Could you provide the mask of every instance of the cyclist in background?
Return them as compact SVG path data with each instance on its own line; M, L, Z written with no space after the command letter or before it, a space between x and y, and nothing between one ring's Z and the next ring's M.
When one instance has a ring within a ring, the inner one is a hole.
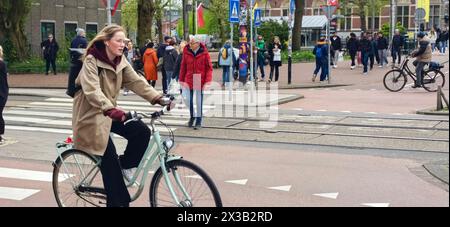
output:
M419 43L419 48L415 50L411 53L411 56L416 58L416 59L413 63L416 68L416 75L417 79L415 85L411 87L414 88L422 87L422 73L425 66L431 62L432 58L432 51L431 47L430 40L425 34L424 32L419 32L417 35Z
M73 128L75 149L83 150L94 155L102 156L100 167L107 196L107 206L129 206L131 199L124 180L124 176L128 180L138 165L148 145L151 133L147 126L141 121L132 121L126 125L122 124L126 120L125 112L117 107L117 99L122 86L134 92L148 101L152 104L164 105L166 100L141 77L136 73L123 55L123 51L125 47L125 31L121 26L111 25L104 28L88 45L82 68L76 80L76 85L81 85L82 89L76 93L74 98L72 124ZM110 135L110 131L127 139L128 143L123 155L119 158Z

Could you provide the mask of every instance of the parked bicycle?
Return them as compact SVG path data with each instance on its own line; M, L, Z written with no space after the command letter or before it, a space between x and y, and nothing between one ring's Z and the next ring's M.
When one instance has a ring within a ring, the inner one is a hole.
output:
M133 177L127 184L128 188L138 189L130 198L133 202L142 194L146 180L150 171L156 169L152 178L149 190L150 206L154 207L165 206L190 207L194 206L209 207L222 207L222 202L219 192L213 181L204 170L193 163L185 160L180 156L170 153L175 143L173 131L159 119L171 108L166 106L161 110L150 114L131 111L125 124L131 121L137 121L145 118L150 119L151 138L147 149ZM67 140L56 144L58 157L53 163L53 189L56 201L59 207L98 206L106 206L106 192L104 188L100 170L101 156L95 156L83 151L74 149L72 141ZM159 131L155 126L156 120L168 129L169 137L163 141Z
M400 67L395 67L391 70L386 73L383 80L384 85L387 90L394 92L398 92L404 88L408 80L408 76L415 82L418 80L414 72L409 68L408 63L412 57L407 56L403 61ZM429 67L423 71L422 83L421 83L424 89L430 92L436 92L439 85L443 87L445 83L445 75L439 70L445 67L441 64L437 64L436 66L432 66L431 67L429 63Z

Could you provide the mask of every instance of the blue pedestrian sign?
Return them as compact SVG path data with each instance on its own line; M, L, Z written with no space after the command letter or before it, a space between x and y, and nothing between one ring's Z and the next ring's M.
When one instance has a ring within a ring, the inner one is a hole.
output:
M293 15L295 11L295 6L296 8L295 4L295 1L294 0L290 0L290 14Z
M239 4L239 0L229 0L229 22L232 23L239 23L239 13L240 9Z
M260 27L261 25L261 9L258 8L254 10L254 23L255 27Z

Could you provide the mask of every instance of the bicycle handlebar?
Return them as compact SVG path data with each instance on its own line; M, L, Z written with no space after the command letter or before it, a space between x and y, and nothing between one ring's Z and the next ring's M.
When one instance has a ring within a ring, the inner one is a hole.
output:
M137 121L142 119L143 118L149 118L153 120L155 120L164 115L168 112L175 107L175 103L173 102L174 98L173 96L168 96L161 98L164 99L162 104L165 105L162 110L153 112L154 113L147 113L141 112L131 111L126 114L126 119L124 123L125 124L127 124L132 121Z

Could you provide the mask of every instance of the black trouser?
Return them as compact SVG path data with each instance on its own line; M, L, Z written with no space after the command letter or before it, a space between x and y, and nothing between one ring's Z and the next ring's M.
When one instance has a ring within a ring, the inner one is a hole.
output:
M372 70L374 65L375 59L375 55L373 54L369 54L370 65L370 69Z
M394 65L398 56L398 64L402 63L401 62L401 50L399 49L392 49L393 64L394 62Z
M1 99L0 102L0 135L3 135L5 131L5 123L3 117L3 111L5 104L1 102L3 101Z
M101 174L102 172L104 186L107 194L107 207L125 206L129 206L131 199L123 178L123 175L121 169L128 169L138 166L148 145L151 133L148 127L141 121L133 121L125 125L119 122L113 122L111 129L112 132L121 136L128 140L127 146L123 155L121 155L119 159L115 147L110 137L105 153L102 158L101 169Z
M279 77L279 67L281 66L275 65L271 65L270 72L270 78L271 82L273 79L273 75L275 69L275 81L278 81Z
M162 76L162 81L163 93L166 94L167 94L168 89L167 78L167 74L165 69L164 68L164 67L161 68Z
M150 85L154 88L156 84L156 81L154 80L147 80L147 81L149 84Z
M45 73L48 74L50 66L50 64L52 65L53 73L56 74L56 59L48 58L46 60L46 69Z
M355 52L349 52L349 54L351 58L351 66L355 66L355 58L357 53Z

